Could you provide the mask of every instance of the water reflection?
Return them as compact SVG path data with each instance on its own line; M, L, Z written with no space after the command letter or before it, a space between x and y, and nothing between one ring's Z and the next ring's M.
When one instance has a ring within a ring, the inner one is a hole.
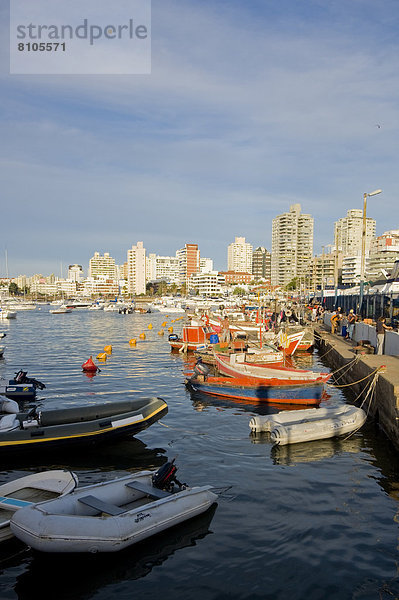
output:
M105 555L61 555L32 553L26 569L16 580L15 591L19 600L31 600L33 591L40 590L40 598L44 600L49 599L78 598L82 600L92 598L100 589L110 585L138 579L147 576L155 566L159 566L181 549L196 546L199 541L212 533L209 528L216 509L216 503L205 513L186 522L123 551Z
M336 438L279 446L273 446L271 449L271 457L275 465L281 465L292 466L299 463L314 462L329 458L341 453L357 453L361 451L362 447L362 441L360 436L357 435L348 439L340 438ZM264 443L259 438L259 433L256 440L251 440L255 443ZM268 436L268 434L262 434L262 436Z

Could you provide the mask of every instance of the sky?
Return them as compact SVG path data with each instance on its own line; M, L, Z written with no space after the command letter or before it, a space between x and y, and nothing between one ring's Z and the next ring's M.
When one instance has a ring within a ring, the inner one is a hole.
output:
M0 141L1 211L0 276L41 273L66 276L67 264L81 264L85 271L94 252L109 252L119 265L126 260L127 249L142 240L147 252L171 256L186 243L199 243L201 256L213 258L215 270L227 269L227 247L237 235L254 245L271 249L272 218L289 210L290 204L301 203L302 212L314 216L314 252L334 242L334 222L345 215L349 208L363 208L363 194L382 188L382 194L368 199L367 215L377 220L377 235L399 227L399 3L394 0L152 0L150 75L14 75L9 73L9 8L4 0L0 4Z

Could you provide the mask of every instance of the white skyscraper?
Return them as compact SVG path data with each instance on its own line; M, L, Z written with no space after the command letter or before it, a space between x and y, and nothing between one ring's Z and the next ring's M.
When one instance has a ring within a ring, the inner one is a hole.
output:
M132 248L127 251L128 275L128 283L127 288L129 294L137 295L146 293L146 262L145 249L143 246L143 242L139 241L137 244L132 246Z
M313 252L313 237L314 219L308 214L301 214L301 204L295 204L290 206L290 211L274 218L272 224L271 280L272 285L286 286L293 278L304 276L312 260Z
M103 278L112 280L116 280L117 278L115 260L107 252L102 256L99 252L95 252L93 257L90 259L89 264L88 276L94 279Z
M363 222L363 213L362 209L351 209L347 211L347 216L338 220L335 224L335 237L337 248L342 251L344 256L354 256L361 255ZM370 218L366 218L366 232L365 247L366 255L368 255L371 242L375 235L376 227L376 221Z
M228 271L232 271L246 273L252 273L252 266L253 246L250 244L245 242L245 237L235 237L235 241L228 246Z

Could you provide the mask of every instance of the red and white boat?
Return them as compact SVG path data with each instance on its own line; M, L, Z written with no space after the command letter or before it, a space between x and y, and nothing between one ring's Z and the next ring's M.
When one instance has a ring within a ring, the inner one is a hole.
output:
M240 360L240 355L232 354L228 356L224 356L220 354L214 353L216 366L221 374L231 377L243 379L256 385L260 383L265 383L268 385L288 385L292 384L301 385L311 385L325 383L331 377L331 373L323 372L316 372L309 370L301 370L295 368L269 365L265 366L251 365Z
M175 334L169 335L168 341L171 347L171 350L175 350L183 352L194 351L201 349L206 348L209 343L209 338L212 332L207 333L205 327L196 325L191 326L183 326L182 337L180 337Z

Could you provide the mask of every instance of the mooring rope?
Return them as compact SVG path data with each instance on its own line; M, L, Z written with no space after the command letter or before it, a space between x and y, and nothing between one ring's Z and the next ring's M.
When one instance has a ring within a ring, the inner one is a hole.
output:
M381 372L384 367L377 367L375 370L361 379L347 384L340 384L342 385L334 384L327 384L339 388L348 387L360 383L365 380L370 378L377 373Z
M366 417L368 417L372 402L375 397L375 391L380 372L378 369L374 374L374 378L370 381L369 388L363 401L360 406L361 409L366 402L369 397L369 402L368 407L366 413ZM362 427L362 425L357 428L348 434L343 440L344 442L348 439ZM356 398L355 402L359 397L365 390L365 388Z
M332 371L332 376L334 376L340 371L346 367L348 368L339 376L339 378L335 380L337 381L343 377L357 362L359 362L361 355L356 355L352 360L338 368L333 372Z

